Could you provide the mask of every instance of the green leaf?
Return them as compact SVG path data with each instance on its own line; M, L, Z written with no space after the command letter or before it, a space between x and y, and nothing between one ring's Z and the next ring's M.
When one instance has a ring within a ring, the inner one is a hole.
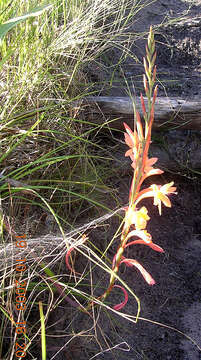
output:
M9 30L10 30L18 24L31 17L35 17L40 15L45 11L46 11L52 7L52 5L47 5L39 7L38 7L34 9L30 12L18 17L14 18L11 19L4 23L0 25L0 43L1 43L3 39Z

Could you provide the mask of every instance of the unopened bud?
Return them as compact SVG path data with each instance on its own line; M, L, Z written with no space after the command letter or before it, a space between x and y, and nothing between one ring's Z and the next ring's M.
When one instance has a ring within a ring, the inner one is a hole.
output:
M136 111L136 118L137 128L138 136L141 142L144 138L143 131L141 120L140 115L138 111Z
M145 72L146 72L147 77L151 76L150 75L148 67L148 65L145 58L143 58Z
M140 96L141 100L141 103L144 117L146 115L146 111L143 95L142 97L142 93Z
M153 99L152 104L154 104L157 96L158 86L157 84L154 90L153 97Z
M156 76L156 67L155 65L153 72L153 84L155 82Z
M150 28L148 38L148 45L149 51L150 49L153 53L154 49L153 51L154 41L154 35L152 30L152 26L150 26Z
M148 84L147 79L145 74L143 74L143 79L144 87L146 94L148 91Z
M154 66L156 58L156 52L155 52L152 59L151 64L152 62L152 68Z

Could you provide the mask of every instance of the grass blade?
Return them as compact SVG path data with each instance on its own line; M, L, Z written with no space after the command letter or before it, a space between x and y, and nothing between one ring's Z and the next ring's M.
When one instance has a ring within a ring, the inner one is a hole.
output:
M42 302L39 302L40 322L41 320L41 342L42 356L42 360L46 360L46 342L45 325L45 319L43 311L43 307Z
M14 18L13 18L9 20L3 24L0 25L0 43L1 43L3 39L8 32L10 30L18 24L22 22L31 17L35 17L40 15L45 11L51 8L53 6L51 5L48 5L44 6L38 7L32 10L32 12L30 12L21 16Z

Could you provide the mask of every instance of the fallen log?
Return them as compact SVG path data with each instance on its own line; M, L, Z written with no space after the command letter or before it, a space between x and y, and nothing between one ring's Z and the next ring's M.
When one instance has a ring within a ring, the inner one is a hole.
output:
M157 128L165 128L163 127L174 129L178 128L181 129L192 129L201 130L201 101L197 100L193 101L189 101L178 98L174 98L158 97L155 104L155 116L154 127ZM91 109L87 113L87 118L96 123L103 124L103 116L100 116L101 112L103 114L109 127L121 130L123 129L123 121L126 121L128 125L133 126L133 115L134 117L133 103L135 100L136 108L142 117L141 103L139 97L132 99L128 97L90 96L82 100L82 104L87 105L87 109ZM147 100L145 97L145 105L147 108Z

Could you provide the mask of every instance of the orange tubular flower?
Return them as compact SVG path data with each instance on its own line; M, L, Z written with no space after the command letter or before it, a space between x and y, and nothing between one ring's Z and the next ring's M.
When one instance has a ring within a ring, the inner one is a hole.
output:
M158 158L146 158L144 168L144 175L142 177L143 181L141 179L141 183L145 180L144 179L152 175L158 175L163 173L164 171L159 169L153 168L152 165L153 165L157 162ZM133 164L130 166L134 167Z
M158 206L160 216L161 214L161 202L167 207L171 207L171 203L167 195L172 194L177 194L176 191L176 187L172 187L172 186L174 183L175 182L171 182L162 186L154 184L152 185L148 188L140 192L138 197L137 198L135 205L145 198L152 197L154 198L154 205L157 206Z
M164 251L161 247L157 245L152 242L152 238L151 234L148 233L147 230L134 230L130 232L129 233L126 238L126 242L132 237L138 237L138 239L128 243L125 247L126 248L129 246L134 245L141 244L149 246L149 247L158 252L164 252Z
M160 169L154 168L151 166L154 165L157 161L159 159L155 158L146 158L144 168L144 175L142 175L140 183L140 186L146 178L150 176L157 175L159 175L163 173L164 171Z
M145 206L141 207L141 209L140 210L136 210L131 206L127 209L125 219L125 227L128 228L132 225L135 225L136 230L141 230L146 228L147 224L147 221L151 218L148 216L148 212Z
M152 240L152 236L146 231L148 230L135 230L131 231L128 235L127 234L126 241L130 238L134 236L136 236L143 240L145 244L146 243L150 243Z
M138 135L136 130L132 131L129 126L125 123L124 122L124 126L125 128L127 133L124 133L125 137L125 140L126 144L130 147L130 150L133 150L133 148L137 148L139 144L139 142ZM129 150L127 151L125 156L131 156L127 154Z
M154 168L151 166L153 165L157 162L158 158L147 158L145 163L144 172L147 173Z
M125 248L129 247L128 246L140 244L149 246L151 248L155 251L163 253L164 251L161 247L157 245L150 240L150 242L145 242L144 240L140 239L134 241L127 243L129 244L126 244Z
M134 266L137 267L140 272L144 278L146 282L150 285L154 285L155 283L155 281L151 276L144 268L139 262L133 259L128 259L123 257L122 256L123 260L121 260L120 264L124 263L128 266L130 267Z
M135 168L137 160L138 160L141 154L142 150L138 135L136 130L132 131L129 126L125 123L124 122L124 126L125 128L127 133L123 134L125 135L125 140L126 144L130 147L130 149L126 151L125 156L130 156L130 157L133 162L132 166ZM140 124L139 125L140 127Z

